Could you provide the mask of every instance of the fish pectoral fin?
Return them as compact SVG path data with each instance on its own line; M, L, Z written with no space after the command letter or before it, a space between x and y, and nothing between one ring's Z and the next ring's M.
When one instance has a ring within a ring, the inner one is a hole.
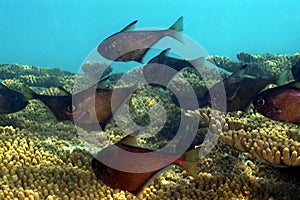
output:
M191 176L196 177L197 175L197 167L199 159L198 155L201 147L201 145L200 145L191 150L186 152L184 155L184 159L183 163L181 167L188 172Z
M233 96L231 96L226 100L229 101L233 101L236 97L240 89L240 85L236 90L232 95Z
M132 30L135 28L135 24L139 21L137 20L136 20L132 22L120 31L118 32L122 32Z
M135 132L131 134L126 136L122 139L119 142L119 143L127 145L133 147L140 147L137 142L137 137L136 137L139 131L135 131Z

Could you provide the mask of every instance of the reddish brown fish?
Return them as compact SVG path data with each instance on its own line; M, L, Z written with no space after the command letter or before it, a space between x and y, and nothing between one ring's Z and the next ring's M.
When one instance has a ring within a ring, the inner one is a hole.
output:
M223 88L219 86L224 84L226 95L227 107L227 111L230 112L241 110L242 111L246 110L249 106L258 93L262 90L268 85L273 83L274 84L281 85L286 82L287 74L287 69L280 74L276 76L269 78L263 78L251 77L244 75L244 72L247 66L248 65L243 65L242 67L228 78L226 78L222 81L215 84L210 90L214 90L216 88ZM218 98L219 93L214 93L211 97L209 91L207 91L204 97L211 106L211 99ZM214 108L219 109L223 107L219 108L218 105Z
M141 63L144 56L151 47L162 38L168 36L175 38L177 40L181 41L181 37L180 33L183 29L183 17L180 17L169 29L163 30L151 30L153 31L147 30L132 30L134 26L138 21L136 20L128 25L123 29L119 32L112 35L100 43L97 49L100 55L110 60L127 62L125 61L136 61Z
M199 149L197 148L189 151L182 155L171 154L163 153L130 145L129 144L132 136L127 136L127 137L115 145L107 147L98 153L92 160L92 168L95 174L102 182L110 187L128 191L137 196L151 181L165 170L172 164L177 165L182 167L193 176L196 177L196 169L198 161L198 155ZM117 163L118 166L126 166L132 170L136 169L137 173L125 171L112 167ZM138 171L142 168L148 167L153 169L157 166L158 169L140 173ZM131 154L126 155L119 151L120 149ZM105 163L101 162L105 159Z
M73 114L73 121L81 123L98 123L98 122L102 123L108 121L119 106L126 101L126 100L131 94L135 92L137 85L137 83L131 87L110 89L98 89L96 85L77 94L73 95L72 101L73 109L72 116Z
M89 88L73 95L69 94L62 96L41 95L36 93L29 88L27 88L27 94L30 98L34 99L38 99L45 103L56 117L59 120L69 120L83 124L89 125L103 123L109 120L116 109L136 90L137 84L136 84L131 87L111 89L106 88L106 89L97 88L99 84L97 84ZM112 100L112 95L115 97Z
M254 99L253 103L256 110L260 113L269 118L279 121L298 124L300 123L300 81L295 81L284 85L266 90L262 92Z

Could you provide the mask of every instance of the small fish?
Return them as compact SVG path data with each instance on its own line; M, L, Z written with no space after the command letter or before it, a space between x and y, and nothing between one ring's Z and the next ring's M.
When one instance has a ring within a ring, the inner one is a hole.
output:
M183 17L180 17L169 29L163 30L152 30L154 31L146 30L132 30L137 22L137 19L128 25L123 29L119 32L114 34L107 38L99 44L97 49L100 55L110 60L127 62L128 61L134 61L142 63L143 57L152 46L162 38L166 36L170 36L179 41L182 41L181 36L179 32L183 31Z
M295 80L300 80L300 58L292 67L292 73Z
M227 112L231 112L240 110L243 111L247 109L252 101L261 90L265 88L269 84L273 83L278 85L282 85L286 81L288 72L287 70L283 72L278 76L276 76L269 78L258 78L244 75L244 72L247 66L248 65L243 65L241 69L236 72L229 77L224 79L223 82L224 83L220 82L212 87L219 87L218 84L224 84L226 94L227 102ZM214 96L210 96L209 91L207 91L204 97L211 106L211 98L218 98L218 93L214 94ZM218 106L215 107L218 109Z
M170 57L166 55L170 50L170 48L167 48L158 55L150 60L143 68L143 74L146 81L150 83L150 85L154 85L159 82L162 83L159 85L162 85L167 86L168 84L175 75L181 70L188 67L191 68L196 68L194 67L203 65L204 61L204 57L201 57L194 60L189 60L181 59L173 57Z
M29 99L21 93L14 90L10 89L4 85L5 84L0 83L0 114L5 114L14 113L19 111L23 109L27 106L29 102L28 101Z
M172 164L180 166L193 176L197 176L197 168L199 148L193 149L181 155L163 153L152 150L139 147L134 142L133 136L129 135L116 144L108 147L96 154L92 160L92 168L97 178L101 180L105 184L112 188L126 190L137 196L150 184L152 180L158 176ZM127 166L131 169L139 169L143 167L151 166L152 170L156 166L160 166L158 170L141 173L134 173L122 171L111 167L113 163L119 166ZM120 149L127 151L126 157ZM105 160L105 164L101 162L101 160ZM128 152L132 152L129 155Z
M110 89L106 88L100 88L97 86L106 80L102 80L102 81L87 89L73 95L69 93L63 96L40 95L36 93L29 88L27 93L33 99L38 99L42 101L52 112L58 120L69 120L80 123L89 125L94 123L98 124L107 122L111 117L114 111L136 90L137 84L131 87ZM114 95L114 101L112 101L112 95Z
M300 81L296 81L280 86L268 89L262 92L253 100L253 104L256 111L269 118L275 120L289 123L300 124Z

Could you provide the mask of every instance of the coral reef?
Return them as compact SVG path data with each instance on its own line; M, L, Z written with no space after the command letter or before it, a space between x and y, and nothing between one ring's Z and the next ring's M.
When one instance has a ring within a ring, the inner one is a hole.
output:
M218 66L227 70L233 72L239 69L243 65L247 64L248 66L245 72L247 74L260 77L270 77L280 73L281 72L286 69L290 69L295 62L300 58L300 54L298 53L291 55L272 54L254 55L245 52L241 52L237 54L239 62L230 60L228 58L221 56L213 56L209 57L209 60L214 63Z
M198 175L194 178L180 168L174 166L159 176L137 198L125 191L114 190L106 186L96 179L90 166L90 162L93 154L110 144L115 143L128 134L113 121L108 123L104 131L87 132L75 127L73 122L58 122L44 104L37 100L30 100L30 104L22 111L12 114L0 116L0 199L136 199L300 199L300 178L295 171L299 169L299 149L300 131L297 125L280 123L273 121L253 112L251 108L246 112L237 112L229 113L219 122L211 116L209 107L187 112L192 117L198 117L200 122L198 133L195 140L195 144L201 144L207 133L207 126L211 121L213 129L220 140L208 155L200 159L198 165ZM141 137L139 141L141 145L157 148L164 146L176 133L182 110L173 104L169 93L160 89L147 86L141 86L136 93L132 95L129 105L131 118L137 124L143 126L149 123L149 110L158 103L164 106L167 115L167 119L163 129L153 137ZM58 84L72 92L74 80L78 78L74 74L55 69L50 69L9 64L1 64L0 69L1 78L7 85L22 91L22 84L49 88L47 90L36 88L35 92L53 95L59 94ZM257 66L257 73L266 73L271 71L274 75L283 69L281 65L285 64L290 65L299 54L291 56L269 55L253 55L245 53L239 55L240 62L214 56L208 59L215 60L219 67L227 66L229 71L233 71L244 63L248 63L252 67ZM180 72L190 83L199 95L203 94L206 89L216 83L213 69L204 69L204 75L210 80L206 83L194 69L188 69ZM125 74L117 74L110 77L109 81L110 87L116 87L125 86L142 75L140 69L136 69L134 74L129 76L117 84L117 79ZM183 89L181 77L174 77L174 88ZM277 64L270 70L266 64L268 60ZM157 128L149 129L149 134L157 133ZM129 120L121 116L121 121L125 123Z
M68 87L72 86L74 82L71 80L73 80L75 76L76 75L70 72L64 71L63 71L57 68L41 68L33 66L29 66L25 65L24 66L15 64L1 64L0 67L0 79L4 80L9 79L13 82L17 82L19 84L32 86L45 87L53 87L57 86Z
M296 126L291 124L287 124L270 120L259 114L244 113L239 111L235 113L228 113L224 121L224 126L222 131L217 131L220 136L221 141L237 150L250 153L253 157L264 163L277 167L300 166L300 129ZM189 112L191 115L195 115L207 125L210 123L209 118L209 111L199 110L193 112Z

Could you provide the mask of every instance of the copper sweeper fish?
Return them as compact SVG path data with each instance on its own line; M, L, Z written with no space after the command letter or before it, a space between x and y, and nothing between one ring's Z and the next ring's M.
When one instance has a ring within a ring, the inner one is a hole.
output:
M150 85L155 85L155 83L159 81L160 82L164 85L167 86L167 85L176 74L181 70L185 68L193 68L201 66L204 64L204 57L201 57L193 60L189 60L172 57L170 57L166 55L170 50L170 48L167 48L158 55L150 60L143 68L143 74L146 81L150 83Z
M110 60L117 61L124 61L122 62L130 61L134 61L142 63L143 57L151 47L163 37L168 36L173 38L181 42L182 40L180 32L183 31L183 17L180 17L169 29L163 30L132 30L137 22L137 19L128 25L123 29L119 32L114 34L107 38L99 44L97 49L100 55Z
M29 102L28 103L29 98L25 96L21 93L17 91L11 89L4 85L5 84L0 83L0 114L5 114L14 113L19 111L23 109L27 106Z
M137 88L137 84L130 87L110 89L108 88L97 88L100 82L87 89L73 95L69 94L62 96L41 95L36 93L28 87L28 92L30 96L34 99L38 99L42 101L52 112L58 120L69 120L87 125L103 123L107 122L111 117L113 113ZM113 101L112 99L112 95L114 95Z
M223 82L224 83L220 82L212 87L218 87L219 84L224 84L226 94L227 106L227 111L230 112L241 110L242 111L246 110L249 106L258 93L262 90L269 84L274 84L281 85L285 82L287 78L288 70L283 71L282 73L276 76L269 78L260 78L248 76L244 75L244 72L247 66L248 65L243 65L240 70L236 72L229 77L224 79ZM215 93L214 96L209 95L209 91L207 91L204 97L211 106L211 98L218 98L217 93ZM218 109L218 106L215 107Z
M151 181L166 170L172 165L177 165L183 168L192 176L196 177L197 173L198 155L199 147L193 149L187 152L182 155L170 154L159 152L149 149L138 147L134 141L134 137L129 135L116 144L108 147L104 149L94 156L91 165L96 177L111 188L124 190L128 191L137 196L151 183ZM112 167L109 167L116 164L119 166L126 166L133 170L139 171L139 169L143 167L147 168L149 166L154 167L151 169L155 169L155 166L158 166L157 170L144 172L145 173L135 173L123 171ZM105 160L105 164L100 161ZM126 154L122 153L124 150Z
M290 83L280 86L265 90L258 95L253 101L254 106L256 111L269 118L275 120L289 123L300 124L300 81L295 81Z

